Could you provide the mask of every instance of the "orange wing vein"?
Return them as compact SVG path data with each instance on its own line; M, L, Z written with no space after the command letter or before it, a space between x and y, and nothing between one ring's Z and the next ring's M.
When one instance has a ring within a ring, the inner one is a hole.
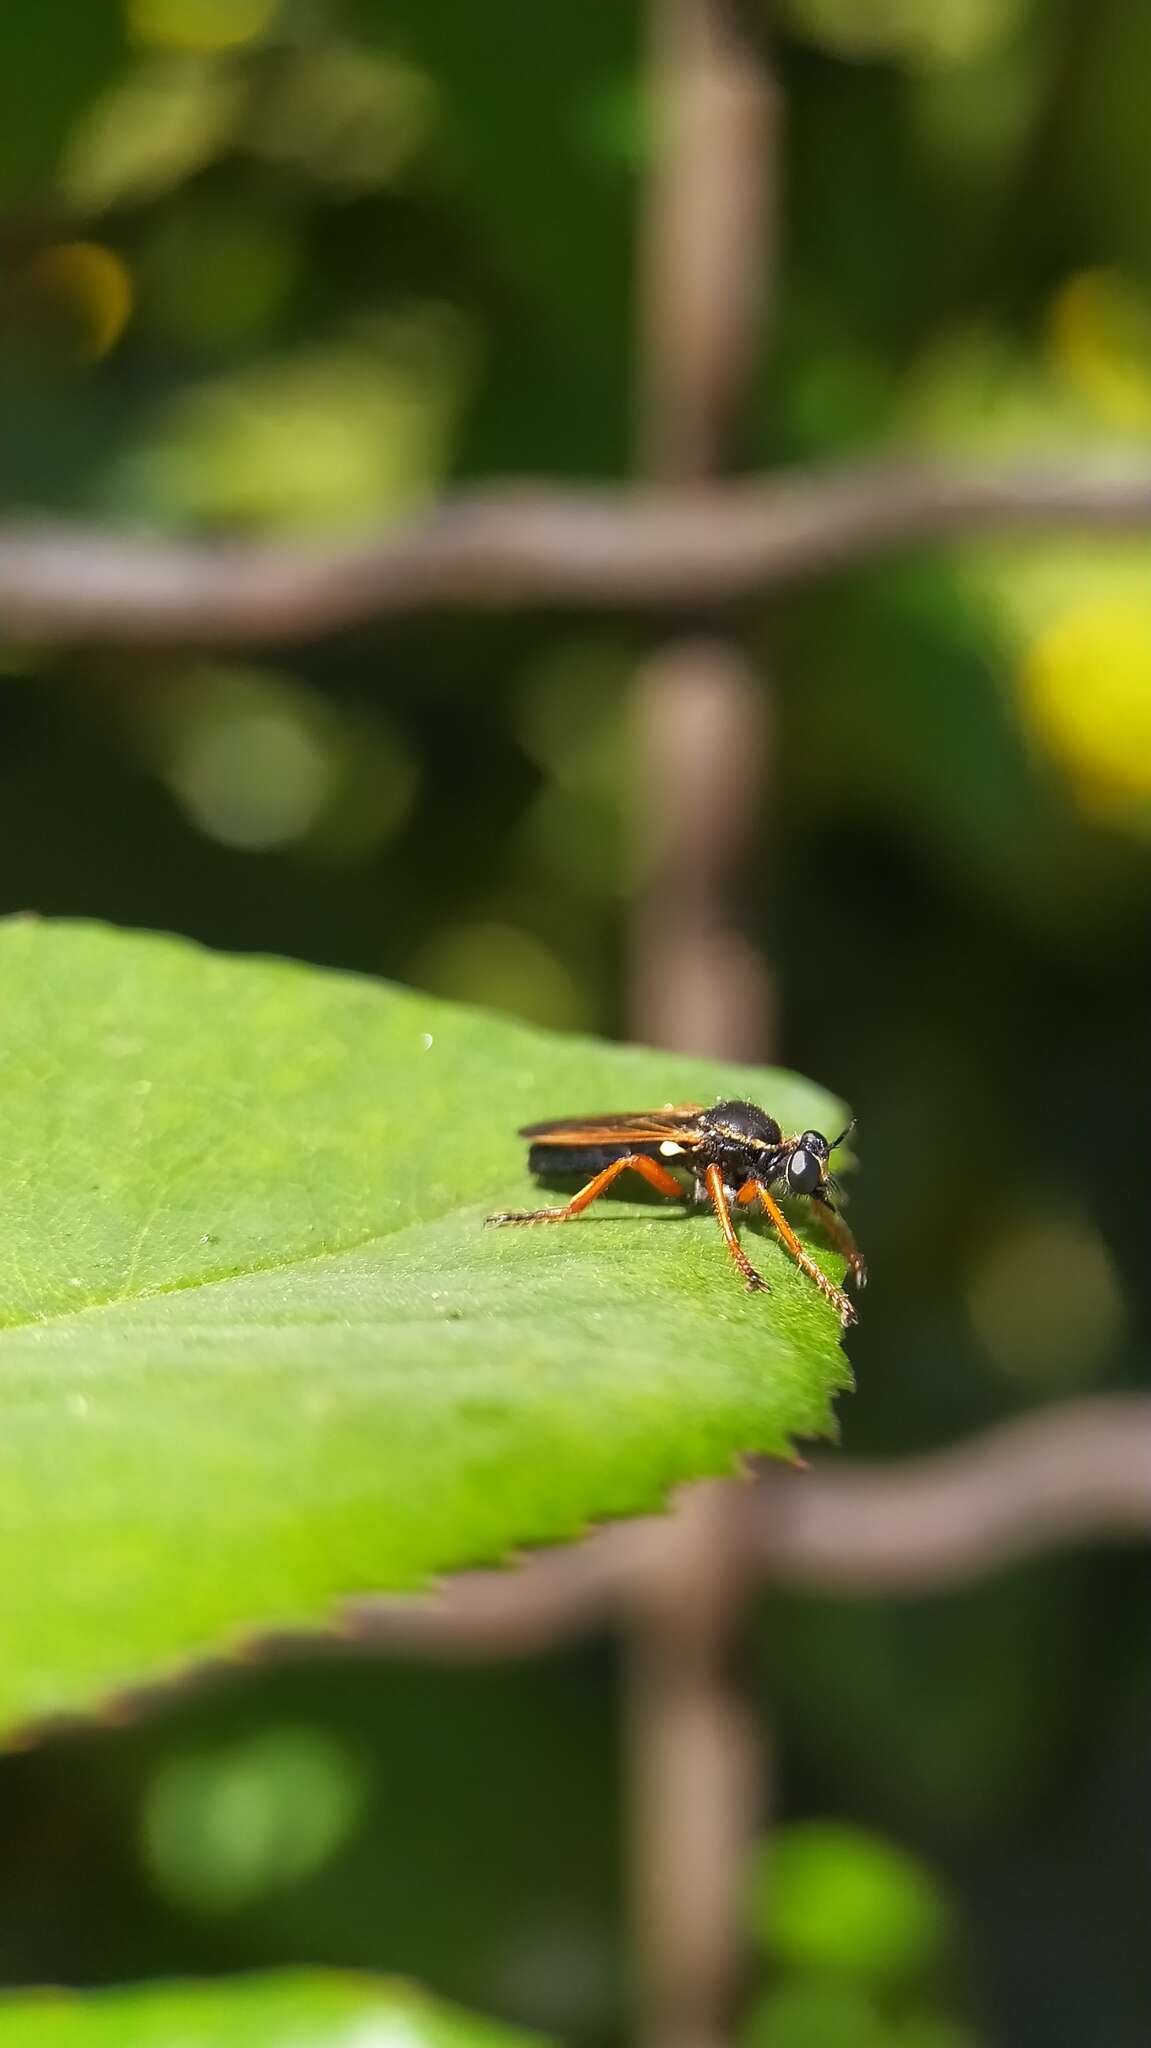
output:
M606 1113L584 1117L542 1122L520 1128L519 1135L539 1143L561 1146L605 1144L620 1142L658 1142L669 1138L688 1143L695 1135L691 1127L692 1120L699 1114L699 1105L679 1105L673 1108L649 1111Z

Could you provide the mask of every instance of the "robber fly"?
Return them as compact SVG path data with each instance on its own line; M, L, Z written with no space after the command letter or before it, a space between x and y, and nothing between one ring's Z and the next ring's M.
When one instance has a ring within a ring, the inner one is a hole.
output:
M571 1200L559 1207L493 1214L485 1220L494 1225L562 1222L579 1215L629 1168L666 1196L711 1203L730 1254L751 1291L769 1291L769 1283L757 1272L739 1243L730 1205L761 1205L787 1251L838 1312L844 1327L857 1319L849 1296L823 1273L792 1228L772 1192L810 1198L837 1249L844 1255L856 1291L866 1284L866 1265L831 1198L838 1190L829 1170L830 1156L852 1131L853 1123L833 1141L813 1130L786 1137L775 1119L752 1103L733 1099L706 1109L693 1105L544 1122L524 1127L518 1134L530 1141L528 1170L539 1176L580 1172L591 1176ZM690 1186L677 1177L677 1170L692 1175Z

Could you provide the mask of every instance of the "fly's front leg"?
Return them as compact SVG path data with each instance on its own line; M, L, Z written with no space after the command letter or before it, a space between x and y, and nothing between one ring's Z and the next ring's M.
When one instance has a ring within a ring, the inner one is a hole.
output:
M489 1225L529 1224L570 1220L581 1213L595 1200L625 1171L630 1169L638 1173L662 1194L678 1199L683 1197L683 1189L679 1181L667 1170L643 1154L626 1156L610 1164L595 1176L565 1205L522 1212L499 1212L484 1219Z
M718 1220L731 1257L745 1279L749 1291L770 1291L770 1286L756 1270L741 1247L732 1219L722 1175L718 1166L712 1164L707 1167L704 1177L704 1184ZM744 1190L737 1199L744 1200Z
M758 1197L764 1209L770 1218L785 1248L798 1266L815 1284L828 1301L835 1307L845 1328L857 1320L856 1311L849 1297L826 1276L808 1252L765 1185L760 1182L757 1187Z

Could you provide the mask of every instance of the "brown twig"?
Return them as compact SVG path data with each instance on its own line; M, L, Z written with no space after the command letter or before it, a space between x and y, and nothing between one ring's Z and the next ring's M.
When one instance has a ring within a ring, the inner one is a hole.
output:
M820 1465L804 1477L779 1472L757 1493L744 1530L752 1557L771 1582L797 1590L894 1597L941 1592L1055 1547L1137 1539L1151 1530L1151 1400L1119 1397L1069 1402L1005 1423L969 1444L893 1466Z
M641 1043L733 1060L756 1061L769 1057L771 997L767 966L740 928L737 915L750 848L763 827L769 693L740 647L715 636L679 639L648 661L635 694L633 712L642 771L638 779L645 841L640 862L646 875L632 921L630 963L632 1032Z
M43 645L116 644L224 646L302 642L375 620L438 611L556 608L676 616L743 601L911 545L973 533L1144 528L1151 524L1151 470L1085 452L1080 459L979 471L886 463L843 469L785 472L751 482L608 491L502 487L445 503L416 522L347 546L169 540L67 524L0 525L0 621L7 639Z
M745 1606L744 1562L736 1528L738 1490L716 1482L692 1489L633 1561L623 1600L638 2040L652 2048L716 2048L728 2038L743 1956L741 1900L747 1847L762 1801L763 1762L756 1721L734 1671ZM739 433L759 332L761 286L770 267L767 227L774 210L777 92L759 40L748 38L741 0L650 0L654 153L648 182L643 269L640 456L644 473L665 490L698 485L730 463ZM649 838L631 932L631 1018L634 1035L651 1043L727 1057L764 1055L766 970L738 928L733 906L761 810L764 692L739 644L695 625L648 661L636 697L637 786L645 792Z

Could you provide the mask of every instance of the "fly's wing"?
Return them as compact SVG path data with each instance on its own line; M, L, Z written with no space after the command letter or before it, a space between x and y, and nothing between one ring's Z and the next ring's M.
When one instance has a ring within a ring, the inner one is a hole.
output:
M525 1127L519 1134L529 1140L528 1171L546 1180L552 1176L575 1173L591 1175L636 1152L661 1161L679 1152L690 1152L698 1142L697 1120L700 1113L697 1105L683 1105L647 1111L612 1113L550 1121Z
M650 1145L670 1140L689 1147L697 1141L695 1122L700 1113L699 1105L679 1105L655 1110L595 1115L546 1121L520 1128L519 1136L533 1140L533 1150L553 1146L567 1150L583 1147Z

